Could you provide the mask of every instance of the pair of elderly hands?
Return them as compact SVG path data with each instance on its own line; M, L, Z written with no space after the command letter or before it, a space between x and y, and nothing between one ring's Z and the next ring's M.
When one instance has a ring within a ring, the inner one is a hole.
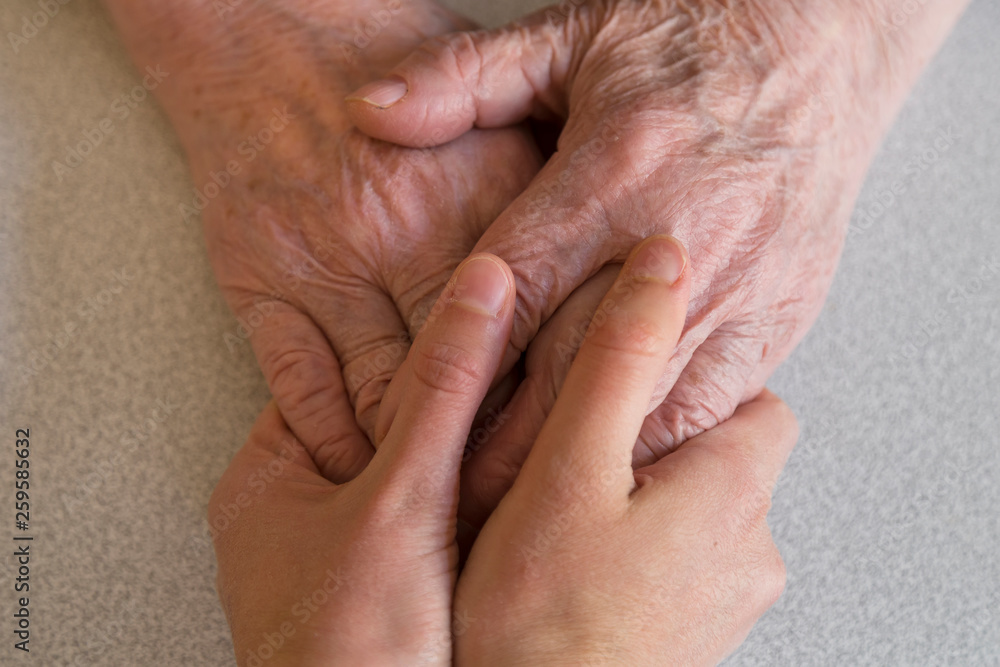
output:
M907 89L960 11L961 3L927 0L903 27L885 30L890 2L567 1L500 30L484 32L429 0L106 1L139 65L162 65L170 74L156 91L190 157L197 194L185 207L202 209L210 257L225 296L246 327L274 399L213 496L212 517L238 515L219 536L220 587L241 662L277 636L293 660L375 647L390 655L396 638L432 661L471 656L493 635L510 645L558 652L572 663L571 646L696 661L715 660L732 647L779 589L781 569L764 522L769 491L796 429L779 401L761 392L768 376L802 337L822 307L866 165ZM565 518L558 501L618 450L590 451L590 463L551 472L559 442L590 422L590 411L620 431L592 431L631 451L629 472L592 497L611 498L615 510ZM631 249L657 234L671 234L688 249L687 268L658 311L641 298L600 308ZM471 252L508 278L495 316L462 307L449 278ZM458 588L472 626L453 647L449 628L456 514L475 528L487 523ZM335 574L336 600L310 613L294 638L279 631L318 585L313 578L334 555L359 570L381 563L376 577ZM589 402L579 389L605 390L623 368L569 369L584 339L606 363L627 366L647 347L647 362L623 401ZM538 543L555 524L559 547L527 569L508 548ZM617 634L571 611L603 607L605 626L622 604L634 610ZM576 576L625 573L621 591L607 581L578 599ZM582 561L578 550L606 535L622 550ZM349 636L344 619L359 616L384 632ZM614 513L654 495L635 525ZM545 641L528 639L539 624L563 629ZM660 635L635 639L655 617ZM384 615L400 599L401 616ZM529 569L544 576L525 584Z

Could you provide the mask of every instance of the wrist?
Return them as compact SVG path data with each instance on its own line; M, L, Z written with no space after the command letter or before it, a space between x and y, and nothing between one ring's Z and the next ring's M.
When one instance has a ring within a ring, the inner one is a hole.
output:
M765 15L767 24L779 26L783 36L779 41L783 53L780 59L786 70L796 72L800 81L827 92L827 103L852 132L866 131L871 150L875 149L924 67L940 46L967 5L969 0L847 0L841 3L822 0L768 0L753 6Z
M693 12L701 76L692 80L688 97L707 108L716 121L727 127L726 135L742 137L761 150L780 146L813 152L821 162L854 165L848 170L860 180L884 135L924 66L937 50L964 9L968 0L765 0L740 2L722 7L713 2L702 0ZM725 95L703 95L702 90L727 91ZM669 58L680 62L684 53Z

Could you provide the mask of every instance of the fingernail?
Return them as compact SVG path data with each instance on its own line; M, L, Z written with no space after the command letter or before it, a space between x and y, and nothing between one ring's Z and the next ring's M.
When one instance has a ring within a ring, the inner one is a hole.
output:
M507 275L498 262L488 257L478 256L468 260L460 267L453 290L451 300L467 308L493 317L497 316L505 304L510 287Z
M405 96L408 89L406 82L396 76L373 82L362 87L347 97L346 100L359 100L382 109L389 108Z
M683 273L687 263L687 255L681 243L671 236L662 235L648 238L635 249L630 264L630 274L634 280L641 282L660 282L670 285L676 283Z

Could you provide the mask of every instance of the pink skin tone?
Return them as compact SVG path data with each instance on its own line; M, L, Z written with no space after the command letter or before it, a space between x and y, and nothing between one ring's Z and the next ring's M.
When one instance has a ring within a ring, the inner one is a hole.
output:
M247 3L220 18L211 1L177 0L169 3L109 2L109 7L138 65L156 64L170 73L156 91L188 154L195 188L213 195L202 213L209 258L230 308L251 328L250 342L281 412L295 436L314 450L318 466L338 482L358 474L374 454L376 414L386 386L406 356L409 345L449 277L495 218L527 185L542 161L530 133L523 128L475 131L438 150L412 150L372 140L351 128L343 99L350 90L387 70L428 37L471 25L431 2L405 2L381 34L363 49L355 47L352 29L382 5L305 2ZM365 436L357 438L342 429L342 414L353 413ZM224 173L231 162L239 169L224 188L214 189L212 174ZM510 394L509 380L498 387L498 401ZM501 173L492 161L509 167Z
M514 277L500 259L480 254L465 262L436 305L387 392L387 433L369 465L354 480L338 485L316 466L311 450L294 439L273 403L267 407L216 489L210 503L219 567L218 584L240 664L309 665L711 664L735 648L783 589L784 569L765 522L774 483L797 437L794 417L779 399L766 392L717 429L696 437L659 462L633 472L630 453L655 387L673 352L685 318L690 281L684 249L669 237L656 237L638 247L600 305L609 317L591 328L514 487L487 522L464 568L459 572L456 541L459 475L466 434L501 362L514 318ZM345 413L343 428L361 434L351 415Z
M472 249L491 251L509 262L519 287L512 343L484 412L506 405L500 427L481 430L463 470L462 517L479 526L509 488L552 404L590 317L628 249L650 233L671 232L687 244L695 262L691 310L679 347L653 399L635 449L635 465L650 463L687 438L729 416L737 404L756 395L775 366L789 353L818 313L833 274L850 208L871 153L911 83L959 14L963 3L929 0L897 30L886 30L890 5L869 0L840 3L747 2L720 16L717 3L593 4L569 3L516 29L441 37L470 24L431 2L384 3L299 1L244 3L222 16L204 0L163 3L106 1L139 68L159 65L172 74L155 90L187 152L199 191L234 160L240 170L202 211L210 260L231 308L252 328L251 343L282 414L297 437L315 447L322 467L359 473L380 442L375 419L383 393L447 277ZM528 115L564 120L559 149L546 165L524 128L468 129L504 126ZM391 71L407 82L408 95L388 109L374 107L352 90ZM276 109L292 117L251 160L239 148L273 122ZM383 10L392 20L359 50L355 29ZM369 140L351 127L352 120L370 135L423 147L461 136L438 149L413 151ZM367 438L354 439L334 429L343 411L353 411ZM523 382L513 364L524 349Z
M329 480L352 478L349 461L331 462L332 468L320 469L314 448L297 440L272 402L260 416L245 447L238 453L215 490L208 509L213 525L224 527L214 536L219 569L217 585L232 630L236 656L241 665L265 658L268 665L451 664L452 598L458 572L458 549L455 541L459 467L467 433L500 363L510 330L514 302L513 280L506 265L491 256L481 255L466 260L441 297L392 385L405 394L378 452L361 473L341 485ZM352 413L344 411L336 427L357 438L364 438ZM272 658L267 648L269 636L281 647Z
M362 568L402 548L391 540L398 523L352 519L393 469L395 456L375 451L406 452L405 441L461 477L461 498L437 499L434 529L404 539L426 539L422 571L437 589L411 593L434 604L387 605L367 588L339 610L366 610L372 641L385 641L387 661L403 652L531 661L503 650L521 645L542 656L581 627L607 640L585 648L595 660L621 644L600 621L623 610L594 603L594 616L554 625L552 637L530 637L542 608L567 606L580 581L555 576L568 557L531 562L554 581L550 588L521 580L514 555L499 563L481 545L469 558L484 574L458 581L458 601L468 611L492 595L523 611L494 621L513 642L498 646L474 627L463 642L441 649L455 574L453 513L482 526L522 470L524 475L480 537L479 545L515 538L520 545L537 545L539 530L567 523L544 508L567 482L548 478L533 452L558 404L571 363L622 309L615 301L601 305L629 251L645 237L669 231L689 248L687 318L665 307L680 341L665 352L648 392L632 394L626 441L608 446L637 468L639 492L665 487L646 523L619 536L636 542L636 562L619 562L573 521L564 539L594 560L578 559L565 572L591 578L670 562L689 574L690 590L723 590L747 604L719 609L651 590L643 578L626 577L636 609L685 610L686 618L720 622L714 644L675 617L668 645L636 645L641 653L709 663L731 649L780 589L780 569L764 524L769 486L794 439L794 423L773 396L751 401L775 366L789 353L818 313L833 273L851 205L873 151L910 86L966 3L929 0L894 28L892 1L749 0L722 14L716 2L573 3L507 30L442 36L471 25L427 0L393 4L392 21L361 49L354 31L386 3L302 0L242 3L222 17L207 0L105 0L139 68L159 65L171 75L155 90L192 163L193 185L201 190L234 159L240 169L202 211L210 261L233 311L252 325L251 343L275 398L212 500L216 514L249 466L273 458L284 440L301 443L292 484L275 486L274 507L256 506L219 539L220 589L238 648L249 647L295 600L281 596L313 591L311 577L335 561ZM473 402L455 400L463 418L433 428L451 435L439 451L392 431L412 392L397 389L412 375L410 339L420 331L455 267L474 250L490 251L510 265L509 340L504 354L484 358ZM472 404L482 412L505 406L503 423L469 451L459 473L454 458L474 423ZM559 150L547 163L519 119L533 116L562 123ZM394 647L375 618L392 607L402 620L426 613L427 636L402 633L404 647ZM374 537L339 542L318 527L336 519ZM385 75L404 82L405 97L388 107L386 85L350 92ZM743 527L728 539L698 543L694 536L728 520ZM739 566L766 574L751 592L724 577ZM611 532L625 505L611 495L598 523ZM310 550L273 550L294 534L320 536ZM271 138L249 157L239 147L270 126ZM647 484L661 474L673 482L691 476L703 485ZM274 589L261 576L273 558L287 566L273 571ZM597 411L573 402L577 411L565 428ZM329 649L289 644L288 656ZM670 541L685 535L695 541L675 543L672 562L663 555ZM504 588L491 590L487 579L503 576ZM334 647L345 656L360 647L346 643ZM274 130L275 109L290 119ZM535 516L527 525L500 517ZM524 350L523 380L514 365ZM349 482L371 470L367 485ZM343 624L335 612L322 623Z
M431 39L383 78L348 96L351 118L367 134L403 145L443 145L473 128L497 128L529 118L556 119L563 124L557 150L526 190L492 224L475 247L506 259L518 281L518 305L511 345L521 350L564 303L588 311L579 293L584 282L649 234L672 233L689 247L694 267L691 306L681 341L656 393L634 451L635 466L650 464L690 437L726 420L739 404L759 394L767 378L803 337L819 313L833 277L854 200L874 151L910 85L957 19L965 3L931 0L899 19L896 3L867 0L848 2L766 0L732 3L671 0L651 4L613 0L564 3L496 30L468 32ZM541 368L552 354L533 355L529 346L526 379L513 398L511 413L518 415L473 457L465 472L472 506L492 507L508 488L552 402L566 368Z

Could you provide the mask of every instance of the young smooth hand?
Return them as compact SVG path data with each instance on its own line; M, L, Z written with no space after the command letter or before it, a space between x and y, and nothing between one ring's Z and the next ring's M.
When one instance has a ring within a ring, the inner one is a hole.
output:
M214 492L209 507L219 568L217 586L231 629L239 665L450 665L452 660L452 599L459 561L455 539L459 468L469 429L501 361L510 333L514 298L513 276L501 261L483 254L464 261L436 304L390 389L398 398L377 452L364 470L353 480L337 485L328 478L346 476L349 471L322 471L315 462L316 451L295 438L273 403L266 408ZM359 444L367 440L348 405L336 416L339 430Z
M658 382L672 355L686 319L689 278L682 248L668 237L653 237L636 249L602 302L552 410L513 485L479 535L458 584L454 613L467 622L455 645L459 665L579 665L583 664L686 665L715 664L741 643L756 620L777 600L784 586L784 567L765 521L774 485L798 434L790 409L766 390L726 422L690 440L655 464L633 471L632 449Z

